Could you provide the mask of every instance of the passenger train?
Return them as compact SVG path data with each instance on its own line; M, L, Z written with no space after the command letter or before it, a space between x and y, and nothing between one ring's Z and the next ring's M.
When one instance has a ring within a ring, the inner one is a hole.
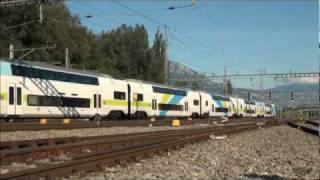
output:
M241 98L235 97L228 97L209 94L203 91L194 91L189 89L175 88L168 86L135 80L130 79L124 80L115 79L107 75L82 71L78 70L18 60L7 60L1 59L0 64L0 119L27 118L59 118L63 117L74 118L88 118L92 120L109 119L125 119L155 117L191 117L195 118L208 117L274 117L276 112L274 104L266 104L262 102L252 101L247 101Z

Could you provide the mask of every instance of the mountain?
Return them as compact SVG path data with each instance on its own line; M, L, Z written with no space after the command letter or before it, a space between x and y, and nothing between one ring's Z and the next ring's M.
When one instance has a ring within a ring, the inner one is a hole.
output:
M221 83L218 83L211 81L200 80L196 82L189 81L180 83L175 80L177 78L194 76L200 78L204 76L202 74L182 64L174 61L169 61L169 75L170 79L169 81L171 85L183 87L188 87L186 88L192 89L192 87L199 87L199 88L208 92L212 94L223 94L223 87Z
M248 98L248 92L250 92L252 99L260 101L269 102L269 92L273 93L272 94L272 102L276 104L280 107L286 106L296 108L294 107L311 106L317 106L319 101L318 88L318 84L298 84L289 84L280 86L273 88L262 90L242 88L233 88L233 94L239 97L246 99ZM202 77L200 73L178 62L171 61L169 62L170 72L170 84L177 85L177 83L174 79L178 77L189 76L198 76ZM204 79L200 88L201 89L206 91L212 94L223 94L223 86L221 83L217 83L212 81L205 81ZM188 82L185 86L191 89L192 85L192 82ZM291 91L293 91L293 100L291 100Z

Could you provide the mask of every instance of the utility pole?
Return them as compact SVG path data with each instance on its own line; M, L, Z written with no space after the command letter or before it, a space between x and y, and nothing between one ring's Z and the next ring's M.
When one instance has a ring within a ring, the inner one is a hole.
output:
M71 66L70 60L69 57L69 50L70 49L66 48L65 53L65 67L68 68L69 68L69 64Z
M319 52L319 60L318 58L319 64L319 68L318 83L318 110L319 110L318 114L318 118L320 118L320 50ZM319 126L319 130L318 128L319 132L319 137L320 135L320 123ZM319 43L319 51L320 49L320 41Z
M260 72L261 73L260 78L260 90L263 90L263 86L264 88L263 84L264 82L263 81L263 77L265 73L265 69L261 69Z
M169 69L168 54L167 55L168 45L167 30L167 26L165 26L164 33L164 38L165 42L164 49L164 75L163 82L164 84L168 84L169 78Z
M9 53L9 57L10 59L14 59L14 45L12 44L10 44Z
M42 3L40 3L39 8L39 23L42 24L43 22L43 14L42 7Z
M224 95L228 96L226 95L228 95L228 91L227 76L227 67L225 64L224 69L224 79L223 83L224 89L223 87L224 91Z

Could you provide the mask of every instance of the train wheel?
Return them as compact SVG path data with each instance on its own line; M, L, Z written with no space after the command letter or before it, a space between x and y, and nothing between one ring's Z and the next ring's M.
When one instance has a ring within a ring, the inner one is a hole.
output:
M146 112L140 111L139 111L135 113L135 117L138 119L145 119L147 116Z
M96 114L89 120L94 121L99 121L103 118L98 114Z

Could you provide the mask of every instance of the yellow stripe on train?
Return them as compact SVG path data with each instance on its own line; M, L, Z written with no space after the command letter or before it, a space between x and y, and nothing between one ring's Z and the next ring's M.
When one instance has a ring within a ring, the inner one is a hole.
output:
M104 105L115 106L128 106L128 102L125 100L104 100L103 103ZM140 107L151 107L151 103L138 101L132 101L131 104L131 106Z
M8 97L8 93L4 92L0 93L0 100L5 101L7 101Z

